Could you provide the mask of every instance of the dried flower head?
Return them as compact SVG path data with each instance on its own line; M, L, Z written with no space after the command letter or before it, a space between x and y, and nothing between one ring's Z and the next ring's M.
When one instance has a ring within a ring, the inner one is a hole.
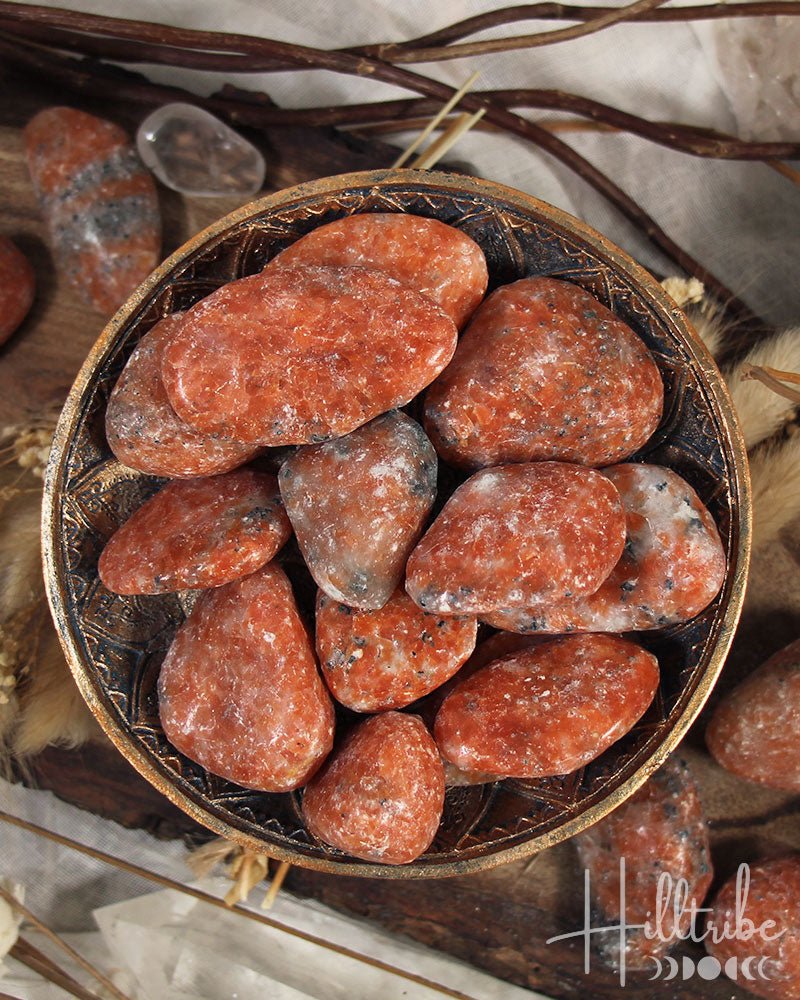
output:
M750 468L753 496L753 544L755 550L776 538L782 529L800 517L800 435L791 435L786 440L761 446L750 458Z

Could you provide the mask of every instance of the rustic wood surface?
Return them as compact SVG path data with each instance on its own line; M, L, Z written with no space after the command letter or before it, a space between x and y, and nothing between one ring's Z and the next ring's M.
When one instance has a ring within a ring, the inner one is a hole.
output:
M458 879L405 882L346 878L293 869L286 886L485 968L501 978L562 998L607 997L742 1000L751 994L729 981L648 982L645 975L631 973L623 990L616 975L594 960L590 978L583 975L582 943L545 944L547 938L580 927L582 916L582 879L571 844L562 844L530 860ZM20 128L39 109L65 100L40 81L13 78L0 68L0 232L11 236L32 259L39 279L37 301L27 321L0 353L0 425L23 420L61 402L105 320L85 307L54 271L24 163ZM716 884L734 871L740 862L800 848L800 799L742 783L715 766L703 749L701 716L681 750L697 775L712 829ZM74 752L51 748L32 762L32 781L87 810L165 837L198 837L204 832L153 790L107 742L94 742ZM800 634L800 539L790 533L756 556L744 619L718 692ZM326 129L274 128L255 138L267 157L270 190L329 174L389 165L396 151L378 143L367 144ZM240 202L229 198L188 200L161 189L166 253ZM86 110L102 114L133 130L145 111L89 99L78 102ZM694 945L678 950L697 959L703 952Z

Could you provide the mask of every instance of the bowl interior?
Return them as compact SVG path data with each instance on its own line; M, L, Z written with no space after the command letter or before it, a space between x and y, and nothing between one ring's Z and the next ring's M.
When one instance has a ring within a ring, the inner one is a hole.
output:
M675 747L702 706L723 663L741 607L747 563L749 504L745 451L724 386L715 366L657 282L614 246L575 219L528 196L488 182L439 173L381 171L330 178L281 192L230 215L180 249L141 286L103 332L74 385L58 428L45 490L44 545L49 599L68 659L85 698L110 737L143 775L192 816L221 835L294 863L331 871L387 877L451 875L484 868L533 853L590 825L632 793ZM659 365L665 384L665 412L659 430L636 458L669 466L690 482L713 513L727 551L728 571L722 593L704 613L687 624L639 637L661 662L661 685L653 706L630 734L585 768L562 777L449 788L440 832L428 853L409 866L393 867L357 861L317 841L305 830L299 807L301 793L267 794L249 791L210 774L174 750L163 735L158 719L156 684L160 663L186 608L180 596L124 597L107 592L97 579L97 560L110 535L162 481L129 470L116 462L105 440L104 415L109 392L139 338L166 314L185 309L229 280L258 272L279 251L311 229L351 213L375 211L404 212L437 218L466 231L482 247L489 265L490 289L527 275L546 274L574 282L598 297L641 336Z

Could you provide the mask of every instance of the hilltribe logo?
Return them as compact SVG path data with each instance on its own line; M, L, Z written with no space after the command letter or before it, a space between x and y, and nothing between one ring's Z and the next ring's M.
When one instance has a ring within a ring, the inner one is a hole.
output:
M625 857L620 858L620 917L618 925L593 926L591 920L591 896L590 871L584 871L584 923L582 929L548 938L547 944L574 938L584 938L584 972L588 975L591 970L591 935L617 935L620 958L619 968L620 984L624 987L626 980L626 936L630 931L643 930L646 940L657 940L666 944L684 941L719 943L726 940L771 942L781 937L786 929L777 931L775 921L767 920L758 926L745 915L750 883L750 869L746 862L739 866L736 883L736 902L733 918L718 925L712 920L698 920L702 916L712 913L712 909L699 907L693 896L690 900L688 882L682 878L676 880L668 873L662 873L657 884L654 913L649 912L644 924L628 924L626 919ZM732 980L770 980L767 970L768 959L757 954L740 959L735 956L723 962L709 954L696 962L688 956L658 958L650 956L654 965L651 980L689 979L696 976L704 980L713 980L724 974ZM665 923L668 915L672 918L670 927ZM682 926L688 925L688 930L680 931Z

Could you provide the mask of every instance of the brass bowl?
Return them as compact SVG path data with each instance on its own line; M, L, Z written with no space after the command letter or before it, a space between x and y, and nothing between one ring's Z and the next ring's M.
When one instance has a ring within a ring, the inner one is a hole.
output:
M145 778L197 821L230 840L301 866L350 875L395 877L436 877L474 872L533 854L588 827L629 797L677 746L706 701L725 660L742 607L749 551L750 501L745 448L723 380L706 350L657 281L614 245L576 219L525 194L494 183L444 173L382 170L328 178L287 189L234 212L188 242L146 280L104 329L75 382L58 425L45 485L43 540L47 586L52 612L70 665L83 696L109 737ZM641 639L659 658L663 678L654 705L631 733L586 767L564 777L449 788L440 831L429 852L408 866L388 866L356 860L313 839L302 822L299 793L266 794L249 791L210 774L180 754L166 741L158 719L156 684L160 663L184 612L179 596L123 597L107 592L97 579L97 558L110 535L160 482L122 467L111 454L103 431L108 394L139 337L164 315L188 307L227 281L257 272L280 250L311 229L351 213L398 210L436 218L463 229L481 245L488 259L491 287L531 274L549 274L584 286L638 332L653 353L666 384L663 424L638 457L670 466L692 483L715 517L727 551L728 569L722 593L703 614L686 624Z

